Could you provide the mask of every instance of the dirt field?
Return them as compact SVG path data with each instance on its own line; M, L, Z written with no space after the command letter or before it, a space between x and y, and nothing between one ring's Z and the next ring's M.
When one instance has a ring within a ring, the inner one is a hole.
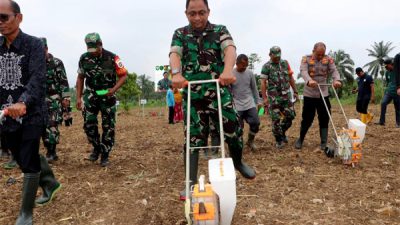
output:
M232 224L240 225L295 224L400 224L400 129L395 129L393 105L389 105L386 126L371 125L367 127L367 134L363 145L364 157L361 164L355 168L343 165L339 159L328 159L319 149L319 136L316 119L309 132L302 151L295 150L293 144L298 135L301 116L300 108L297 111L298 115L289 134L289 144L282 150L275 150L268 117L262 117L262 128L256 139L259 150L252 152L245 148L244 155L245 161L256 169L257 175L256 180L246 180L237 173L237 187L238 201ZM107 168L101 168L98 163L92 163L84 159L89 153L91 149L82 130L82 120L80 114L74 114L74 123L72 127L61 127L62 138L58 148L60 160L52 166L63 187L53 202L43 207L35 208L34 217L35 224L87 224L178 225L185 224L183 207L183 203L178 200L178 194L184 185L183 161L181 154L183 139L183 124L168 125L166 115L159 117L150 115L150 111L161 111L156 109L146 111L144 118L140 111L131 111L129 115L121 112L118 117L116 144L111 156L111 165ZM19 209L22 181L22 173L17 169L7 171L0 167L0 224L14 224ZM351 119L356 117L355 106L344 108ZM202 173L207 175L206 160L202 159ZM10 177L16 178L17 183L10 185L5 184ZM334 117L342 120L335 105ZM378 106L371 106L377 116L379 112Z

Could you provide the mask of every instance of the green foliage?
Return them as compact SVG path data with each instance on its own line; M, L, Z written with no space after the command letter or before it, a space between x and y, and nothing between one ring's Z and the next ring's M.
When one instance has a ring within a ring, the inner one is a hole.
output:
M354 78L353 76L354 72L354 62L351 58L349 54L348 54L343 50L337 50L339 51L330 52L328 55L333 58L337 69L340 75L340 78L342 81L343 86L342 87L338 89L338 95L340 98L344 95L350 95L353 88Z
M368 72L374 79L378 78L379 73L383 79L384 73L383 58L388 57L389 53L396 47L392 47L392 42L387 42L385 43L382 41L378 43L376 41L372 46L371 45L372 49L365 49L369 52L368 56L375 58L374 60L364 65L364 67L368 67Z
M139 76L137 82L139 86L141 91L141 95L140 98L142 99L146 99L147 101L147 106L151 105L152 106L160 106L165 104L165 99L166 93L164 92L156 92L155 89L155 82L151 81L145 74Z
M124 85L119 89L117 93L117 97L120 101L123 109L127 111L129 110L129 103L133 101L141 92L136 82L137 76L135 73L128 73L126 81Z
M259 57L256 53L252 53L248 56L249 60L249 64L248 68L253 71L255 67L255 65L259 63L260 61L261 63L261 57Z

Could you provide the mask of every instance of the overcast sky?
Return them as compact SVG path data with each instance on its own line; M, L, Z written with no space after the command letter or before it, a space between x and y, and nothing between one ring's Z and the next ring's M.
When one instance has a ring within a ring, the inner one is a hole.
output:
M260 74L260 68L268 59L269 48L274 45L282 47L282 58L288 60L297 75L301 57L311 53L314 42L322 41L326 43L328 51L342 49L349 53L357 66L362 66L373 59L367 56L367 50L374 42L385 41L392 41L395 48L391 55L400 52L400 21L399 16L400 0L337 0L331 1L315 0L209 0L211 12L209 19L212 23L225 24L232 35L237 46L237 53L256 53L262 58L262 62L256 66L255 72ZM184 14L185 0L116 0L112 1L96 0L18 0L24 17L21 27L26 33L48 39L49 51L64 62L71 88L75 86L77 66L80 55L86 51L84 36L90 32L98 32L101 36L104 48L119 55L129 71L154 77L155 73L155 66L169 63L168 54L172 35L175 29L189 24Z

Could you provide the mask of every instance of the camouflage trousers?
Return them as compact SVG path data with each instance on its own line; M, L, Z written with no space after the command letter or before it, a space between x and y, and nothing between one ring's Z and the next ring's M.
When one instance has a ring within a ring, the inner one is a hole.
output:
M45 146L51 145L55 145L59 143L60 131L59 133L58 125L61 123L62 119L61 103L59 99L52 99L54 100L47 99L46 102L47 102L48 110L48 123L44 132L42 136L43 142Z
M215 89L210 89L202 95L198 95L195 93L196 87L194 87L191 94L192 96L190 114L190 147L202 147L207 145L207 139L210 132L210 123L216 126L211 128L212 130L216 129L219 134L218 108L217 95ZM222 117L224 134L224 138L228 145L230 151L242 151L243 145L242 134L243 132L239 123L239 118L236 110L233 106L232 96L227 88L221 88L220 90L221 95ZM187 113L187 95L185 92L183 104L185 119L185 145L186 143L186 135L187 123L186 119Z
M85 92L83 98L84 104L84 108L82 112L84 120L83 128L87 136L89 142L96 148L100 147L101 151L107 153L111 151L115 141L115 134L116 112L116 105L115 107L116 100L114 96L97 96L91 93ZM102 127L102 136L100 142L100 136L98 128L98 116L99 112L101 113Z
M290 100L281 98L282 97L269 96L269 112L272 122L272 132L276 139L276 141L282 141L282 138L286 136L286 131L291 127L293 119L294 119L296 115L294 109L293 104Z

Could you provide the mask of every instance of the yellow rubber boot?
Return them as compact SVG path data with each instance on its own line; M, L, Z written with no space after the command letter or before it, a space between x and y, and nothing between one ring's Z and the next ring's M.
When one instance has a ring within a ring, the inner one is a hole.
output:
M368 112L366 121L368 125L372 120L373 120L374 116L372 113Z
M362 123L367 124L367 114L361 114L361 122L364 122Z

